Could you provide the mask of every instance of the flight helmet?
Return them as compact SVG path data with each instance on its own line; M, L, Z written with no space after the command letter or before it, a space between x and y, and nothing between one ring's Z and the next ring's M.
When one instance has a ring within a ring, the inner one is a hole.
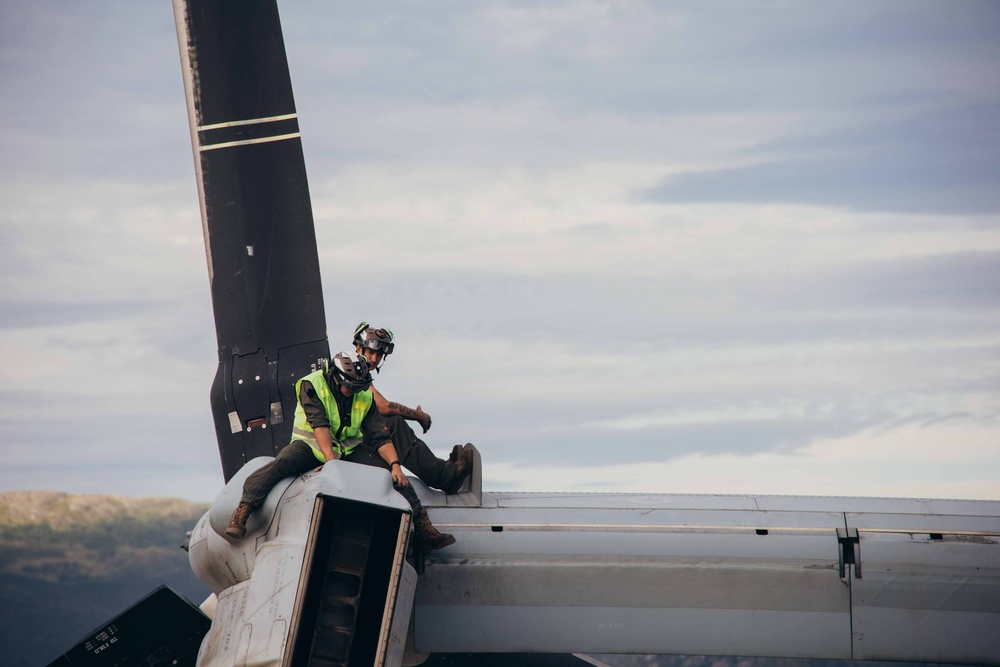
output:
M359 346L363 348L381 352L383 356L375 368L377 373L387 357L394 351L393 334L388 328L376 328L371 326L366 322L362 322L355 329L353 342L355 346Z
M354 392L367 390L371 383L371 376L368 362L364 357L353 352L344 351L335 355L329 367L329 372L335 379L337 383L345 385Z

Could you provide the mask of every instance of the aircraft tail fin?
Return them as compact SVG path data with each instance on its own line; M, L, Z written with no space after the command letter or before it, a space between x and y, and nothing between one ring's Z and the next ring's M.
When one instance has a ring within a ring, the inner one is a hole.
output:
M245 462L258 456L273 456L289 441L295 404L294 383L329 356L317 247L298 123L276 2L197 2L173 0L193 147L219 352L219 367L211 391L211 402L225 480L229 480Z

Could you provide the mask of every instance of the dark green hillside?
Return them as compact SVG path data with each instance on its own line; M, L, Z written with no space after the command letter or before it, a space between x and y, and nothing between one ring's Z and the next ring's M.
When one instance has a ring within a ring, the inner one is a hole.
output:
M3 664L12 667L43 667L92 630L164 583L197 604L209 594L191 571L186 554L179 546L209 506L174 499L79 495L50 492L12 492L0 494L0 641L7 649Z

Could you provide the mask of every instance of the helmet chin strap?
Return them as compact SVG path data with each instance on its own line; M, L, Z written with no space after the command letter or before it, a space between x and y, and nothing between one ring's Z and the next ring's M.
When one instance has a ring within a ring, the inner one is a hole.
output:
M373 367L370 367L370 369L374 370L376 374L379 373L382 366L385 362L388 355L383 352L381 354L381 359L377 365ZM359 347L361 350L358 355L364 356L364 350L373 348L367 348L360 343L357 342L355 343L356 351Z

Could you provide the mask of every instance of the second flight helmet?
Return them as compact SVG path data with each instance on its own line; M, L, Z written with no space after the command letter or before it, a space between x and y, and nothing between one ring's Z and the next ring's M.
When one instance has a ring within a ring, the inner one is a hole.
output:
M375 369L377 373L387 357L394 351L393 334L388 328L376 328L371 326L366 322L362 322L355 328L353 342L355 346L359 346L365 349L369 349L381 353L382 357Z

